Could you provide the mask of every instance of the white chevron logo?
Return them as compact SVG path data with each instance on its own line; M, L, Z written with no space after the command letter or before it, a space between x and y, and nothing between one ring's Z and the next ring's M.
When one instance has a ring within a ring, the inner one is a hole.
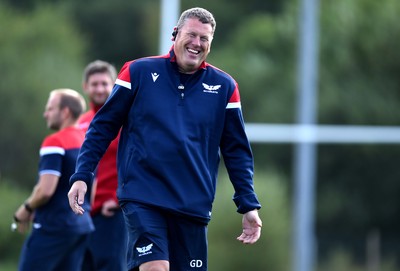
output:
M155 73L151 73L151 75L154 83L158 78L159 76L159 74Z

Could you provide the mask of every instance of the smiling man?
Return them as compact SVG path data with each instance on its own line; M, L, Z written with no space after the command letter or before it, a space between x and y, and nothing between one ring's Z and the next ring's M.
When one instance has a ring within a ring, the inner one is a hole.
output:
M127 245L127 233L123 215L118 203L116 192L118 179L117 174L116 161L116 157L118 146L118 135L111 143L97 166L95 180L92 191L92 204L91 214L95 228L94 232L90 234L88 245L85 255L82 271L125 271L127 267L126 259ZM111 93L117 74L116 70L110 63L100 60L95 60L87 65L83 73L83 90L89 99L90 103L90 110L83 114L78 121L79 127L86 131L91 121L95 115L105 103Z
M122 127L118 151L118 200L123 211L129 235L128 270L153 271L168 271L207 270L207 225L210 220L216 185L220 155L224 157L225 164L235 191L233 198L239 213L243 214L241 234L237 239L245 244L253 244L260 238L262 222L258 214L260 205L253 187L253 155L245 132L238 85L231 76L207 63L206 59L210 51L216 25L213 15L207 9L193 8L183 12L172 34L173 45L168 55L143 58L125 63L119 74L110 97L91 122L77 162L76 172L70 179L72 186L68 195L71 208L76 214L84 214L82 207L87 187L92 183L95 168L106 149Z

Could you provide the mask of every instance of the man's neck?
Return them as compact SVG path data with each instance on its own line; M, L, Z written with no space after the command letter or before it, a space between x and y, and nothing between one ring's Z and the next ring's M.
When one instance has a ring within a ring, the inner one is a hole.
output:
M65 129L70 127L74 127L77 126L77 121L73 120L66 120L61 126L59 130Z
M104 104L101 105L95 104L92 102L90 102L90 108L95 112L97 112Z

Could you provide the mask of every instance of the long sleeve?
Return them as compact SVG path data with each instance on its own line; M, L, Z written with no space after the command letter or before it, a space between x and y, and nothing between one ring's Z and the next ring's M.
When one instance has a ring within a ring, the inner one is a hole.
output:
M262 208L254 191L253 178L253 173L254 169L253 162L253 157L251 149L244 127L244 123L240 103L238 90L237 86L229 102L226 110L225 125L220 146L222 155L231 181L234 187L235 192L233 199L237 207L237 211L242 214L252 210Z

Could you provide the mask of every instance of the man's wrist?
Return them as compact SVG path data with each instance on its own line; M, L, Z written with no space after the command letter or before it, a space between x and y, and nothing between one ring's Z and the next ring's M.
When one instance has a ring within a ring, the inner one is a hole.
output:
M19 223L22 221L14 214L13 218L14 222Z
M25 202L24 205L25 210L29 212L29 213L33 213L34 210L33 209L28 202Z

